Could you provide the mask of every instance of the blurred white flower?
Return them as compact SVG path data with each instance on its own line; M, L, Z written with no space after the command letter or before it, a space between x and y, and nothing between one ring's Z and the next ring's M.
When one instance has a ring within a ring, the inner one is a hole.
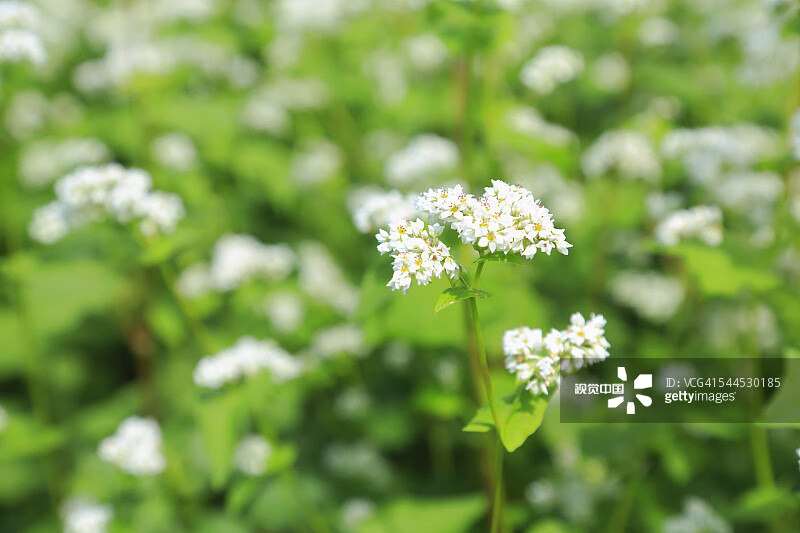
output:
M623 271L616 275L610 282L610 291L613 298L619 303L629 307L645 318L657 323L664 322L674 315L684 298L684 288L679 280L661 275L654 272L645 272Z
M725 176L714 185L712 191L715 200L722 205L737 210L745 215L753 224L764 224L771 220L776 202L783 194L785 189L784 180L775 172L737 171Z
M536 109L528 107L516 107L506 112L505 119L510 128L514 131L528 136L537 140L555 146L565 146L577 139L576 135L570 130L560 125L548 122L540 115Z
M391 472L390 465L374 446L366 442L359 442L352 444L335 443L329 445L323 452L322 459L327 469L337 477L361 481L374 488L385 487L391 479Z
M352 420L362 417L368 412L371 402L369 397L363 388L353 387L349 387L340 393L335 399L333 403L333 409L337 416L345 420Z
M61 514L64 525L63 533L106 533L114 514L112 506L99 504L91 500L83 498L71 498L62 505Z
M291 124L291 118L290 111L300 111L317 109L326 105L329 99L329 91L324 82L315 78L278 78L267 85L253 92L244 107L242 114L242 120L247 127L274 135L280 135L287 132Z
M604 133L582 154L581 165L585 174L590 177L597 177L616 172L622 177L629 180L640 179L647 181L657 180L661 175L661 167L657 153L647 136L639 132L631 130L617 130Z
M605 91L614 93L623 91L629 84L631 75L630 68L626 59L623 55L617 52L613 52L602 55L592 63L591 72L592 80L595 86Z
M0 64L5 62L12 63L17 63L25 61L35 65L43 64L47 57L45 48L36 30L41 28L41 14L38 8L31 4L15 0L6 0L0 3Z
M351 192L348 199L348 206L352 216L354 225L360 232L365 233L376 230L393 222L415 218L417 214L414 204L417 195L413 194L406 195L396 190L385 191L376 187L366 186L355 189Z
M402 44L406 54L414 67L419 70L425 72L429 72L435 70L444 64L448 56L448 50L445 44L436 36L432 34L424 34L408 38Z
M293 251L285 244L266 245L249 235L228 234L221 237L215 244L209 269L210 285L213 289L220 291L232 291L247 282L257 279L262 279L272 282L280 281L286 278L295 267L297 260Z
M377 95L381 102L389 106L397 105L405 99L408 89L408 83L402 57L391 50L379 49L368 55L363 61L362 70L373 79Z
M798 466L800 469L800 449L799 447L796 451L796 452L798 459Z
M369 500L361 498L352 498L347 500L342 504L341 511L341 520L343 529L347 532L355 532L359 531L363 523L374 515L376 510L375 504Z
M26 145L20 157L19 166L20 180L30 187L42 187L50 183L63 174L71 171L81 165L95 165L106 162L111 156L109 149L100 141L94 138L67 138L56 140L41 140Z
M331 178L340 171L342 164L342 157L339 149L333 142L321 140L306 141L299 150L292 155L290 170L290 175L297 185L315 185Z
M800 160L800 107L798 110L794 112L790 120L790 144L793 154L796 159Z
M668 19L661 17L651 17L644 20L639 27L638 36L640 42L647 46L666 46L676 41L679 35L680 31L678 26Z
M43 243L52 243L73 229L79 228L91 222L101 221L109 217L123 224L139 219L141 231L147 235L173 232L184 215L183 201L178 196L160 191L150 191L152 183L149 173L139 169L126 169L115 163L99 166L83 166L61 178L55 183L56 201L35 210L29 229L31 236Z
M432 134L424 134L413 138L406 147L392 155L388 160L385 167L385 175L388 183L393 186L400 187L407 186L422 180L431 180L454 171L458 165L459 159L458 149L452 141Z
M176 132L165 134L155 139L151 145L151 151L154 158L164 168L178 172L185 172L193 167L197 158L197 152L191 139L185 134Z
M556 500L556 491L551 481L546 480L530 482L525 491L525 496L529 503L535 508L544 509L552 507Z
M239 470L248 475L253 476L259 476L264 474L267 470L268 461L272 455L273 451L272 445L261 435L253 434L244 437L237 445L234 454L234 463Z
M131 474L137 476L151 476L159 474L166 468L167 462L162 449L162 434L158 423L153 419L134 416L128 418L121 423L116 433L100 442L98 453L102 460L112 463Z
M682 203L683 199L680 193L674 192L654 192L649 194L646 200L646 207L649 216L654 219L661 219L669 213L679 209Z
M355 311L359 305L360 295L358 288L354 286L347 280L329 252L320 243L307 242L300 244L298 252L299 283L301 288L308 296L329 306L344 316L349 315Z
M689 497L684 502L682 513L669 518L664 522L662 532L665 533L732 533L733 529L721 518L707 502L695 497Z
M552 45L541 48L534 57L523 66L520 75L520 80L525 86L541 94L548 94L554 90L557 85L568 82L576 77L583 71L584 63L581 54L565 46L557 45Z
M367 355L367 350L363 333L360 327L355 324L343 324L323 329L317 332L312 339L309 350L312 355L321 358L327 358L341 354L345 354L360 357Z
M688 209L675 211L666 215L658 223L655 229L655 237L657 241L666 246L672 246L687 238L697 238L709 245L714 246L719 245L723 239L722 228L722 212L717 206L696 206Z
M570 323L565 330L558 330L552 329L544 338L545 345L550 354L559 358L560 362L559 366L562 373L570 373L588 364L592 364L606 359L609 355L608 349L610 344L605 337L605 330L606 320L603 315L592 314L587 321L581 313L573 313L570 318Z
M2 433L8 423L8 414L6 410L0 405L0 433Z
M264 300L259 309L267 316L273 328L280 333L290 333L296 331L301 324L305 316L305 310L304 305L300 297L294 292L288 290L284 290L271 294Z
M291 355L272 340L265 340L261 341L249 336L243 336L232 346L222 350L216 354L203 357L198 363L194 370L193 377L195 384L201 387L217 389L221 387L226 383L236 381L246 376L252 376L267 371L274 383L279 384L299 377L305 368L301 360Z

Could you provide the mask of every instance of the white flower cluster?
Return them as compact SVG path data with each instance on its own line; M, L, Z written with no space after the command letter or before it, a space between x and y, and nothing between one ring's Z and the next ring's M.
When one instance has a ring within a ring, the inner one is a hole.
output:
M665 17L653 16L642 21L637 33L639 41L646 46L656 47L659 46L666 46L676 41L680 34L680 28L674 23Z
M270 294L260 305L257 310L266 315L275 330L282 333L290 333L296 331L301 324L305 315L305 308L303 302L297 293L287 290L283 290Z
M198 264L191 266L180 275L177 284L182 294L191 297L199 296L210 290L222 292L232 291L247 282L258 279L276 282L285 279L292 271L296 264L296 257L293 251L285 244L266 245L249 235L228 234L221 237L215 244L210 265Z
M39 188L48 185L57 178L81 165L97 165L108 161L111 155L110 151L104 143L94 138L68 138L60 140L44 140L33 142L26 147L20 157L19 166L20 179L26 186Z
M329 306L341 314L347 316L354 312L359 305L360 295L358 288L349 282L327 249L319 243L307 242L300 245L298 252L299 260L299 283L301 288L308 296Z
M617 93L622 91L628 86L631 76L631 72L629 64L624 55L618 52L611 52L601 56L595 60L591 68L591 74L592 80L595 86L602 90L613 93Z
M362 187L353 191L348 198L348 206L352 215L354 225L360 232L365 233L376 230L389 224L389 223L416 218L417 214L414 204L417 194L404 194L396 190L385 191L374 187Z
M445 272L451 280L457 278L460 272L460 268L450 255L450 248L438 239L445 227L438 224L427 225L419 218L414 221L405 221L389 224L389 231L381 229L376 236L379 243L378 250L381 254L392 253L394 274L386 285L394 290L402 290L405 295L414 279L420 287L426 285L433 279L440 279Z
M254 434L244 437L237 445L234 454L234 463L239 470L248 475L253 476L258 476L262 475L266 472L269 459L272 455L273 451L272 445L261 435Z
M510 128L514 131L528 136L541 142L556 146L565 146L577 139L576 135L568 129L560 125L548 122L542 117L536 109L528 107L516 107L506 113L505 119Z
M684 298L684 288L679 280L661 275L654 272L643 272L625 271L616 275L610 284L610 291L614 300L633 309L636 313L651 321L659 323L664 322L674 315Z
M341 514L341 520L344 531L349 532L355 532L360 531L363 523L374 515L376 511L376 507L373 501L362 498L351 498L342 503Z
M478 198L464 192L460 184L453 188L431 189L420 196L417 202L417 208L431 215L434 219L447 223L457 232L464 243L476 246L488 252L518 253L530 260L539 250L549 255L554 248L565 256L572 245L566 241L563 229L555 228L552 215L530 191L518 185L511 185L499 180L492 180L492 187L486 187L483 196Z
M5 409L1 406L0 407L0 434L4 430L8 422L8 415Z
M430 72L435 70L445 63L449 53L447 47L440 38L432 34L424 34L411 37L405 40L402 44L406 54L414 67L418 70L424 72Z
M705 205L672 212L659 221L655 229L655 237L657 241L666 246L672 246L678 244L682 239L691 238L697 238L712 246L720 245L722 238L722 212L718 207Z
M61 178L55 183L56 200L36 210L29 228L30 235L38 241L49 244L61 239L73 229L110 217L123 224L139 219L139 229L146 235L173 232L184 215L183 201L177 195L151 190L152 181L148 173L139 169L128 169L113 163L100 166L84 166Z
M618 172L620 176L628 180L639 179L650 181L658 179L661 174L661 167L657 153L649 139L642 133L630 130L618 130L604 133L597 140L582 156L581 165L585 174L590 177L604 176L613 171Z
M245 125L253 130L265 132L274 135L286 134L292 123L290 111L297 111L317 109L325 105L329 98L329 92L327 86L320 80L313 78L281 78L266 86L255 91L245 105L242 114L242 120Z
M158 423L153 419L133 416L128 418L121 423L115 434L103 440L99 446L98 453L101 459L112 463L131 474L137 476L152 476L161 473L166 467L167 461L162 448L162 434Z
M349 354L357 357L361 357L367 354L363 332L357 324L344 324L342 325L334 326L318 331L312 339L309 350L312 355L319 358L326 358L341 354Z
M302 185L314 185L326 181L338 173L342 165L342 156L338 147L332 142L320 140L306 142L292 157L290 167L290 174L295 183Z
M151 151L154 158L161 166L167 169L178 172L184 172L192 168L196 162L197 158L197 151L191 139L184 133L168 133L160 136L153 141L151 145Z
M103 505L87 499L81 498L73 498L66 501L61 509L61 513L64 525L63 533L106 533L109 524L113 517L113 508L109 505Z
M520 75L520 80L525 86L541 94L548 94L554 90L557 85L570 81L579 75L584 70L584 62L581 54L565 46L557 45L552 45L541 48L534 57L523 66Z
M606 320L602 315L592 314L588 321L579 313L574 313L571 317L569 326L564 330L553 329L545 336L540 329L521 327L506 331L503 338L503 350L506 357L505 365L508 371L516 375L518 381L526 383L526 389L537 395L541 394L548 395L559 382L559 375L572 373L586 365L601 361L608 357L610 345L604 336Z
M432 134L422 134L412 139L406 147L392 155L388 160L385 167L385 175L388 183L393 186L400 187L408 185L424 178L431 179L452 172L458 166L459 154L458 149L452 141Z
M685 500L682 513L667 519L664 523L662 529L663 533L732 533L733 530L719 514L705 501L695 497L690 497Z
M800 108L792 116L790 126L790 145L795 159L800 160Z
M661 152L667 158L681 160L691 178L698 183L710 183L716 180L726 168L743 169L763 159L778 155L784 148L780 136L773 130L750 124L739 124L731 126L713 126L695 129L677 129L669 132L661 139Z
M34 5L15 0L7 0L0 3L0 63L17 63L25 61L35 65L43 64L46 60L46 54L44 46L39 36L32 30L40 24L40 12Z
M249 335L241 338L232 346L221 351L214 355L203 357L198 363L194 370L193 377L195 384L201 387L217 389L221 387L226 383L235 381L245 376L252 376L267 370L274 383L278 384L298 377L303 371L303 365L300 360L292 356L271 340L259 341Z

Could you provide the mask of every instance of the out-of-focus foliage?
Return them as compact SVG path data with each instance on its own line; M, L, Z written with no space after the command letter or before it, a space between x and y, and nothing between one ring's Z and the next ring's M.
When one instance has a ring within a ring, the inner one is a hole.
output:
M603 313L612 357L787 357L785 384L768 402L765 419L798 409L800 328L800 21L797 0L48 0L0 1L0 531L7 532L437 532L484 531L491 499L489 418L483 404L460 296L453 290L437 302L445 280L401 294L389 291L390 261L376 252L374 232L396 218L414 217L413 197L431 187L460 183L478 196L493 178L524 185L543 201L574 246L567 257L538 255L522 265L486 260L479 303L495 389L506 396L516 387L503 365L502 332L523 325L550 331L576 311ZM547 403L524 390L502 408L509 421L502 435L507 448L504 528L529 533L596 531L796 531L800 518L797 425L560 425L557 398ZM120 174L108 163L145 170L153 180L146 196L118 190L113 203L93 180ZM70 193L63 178L83 164L94 167ZM478 259L471 247L446 242L463 265Z

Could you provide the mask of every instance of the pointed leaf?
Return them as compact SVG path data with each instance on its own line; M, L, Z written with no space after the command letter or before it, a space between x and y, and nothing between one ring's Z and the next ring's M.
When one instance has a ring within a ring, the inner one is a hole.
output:
M506 397L497 405L499 418L502 425L501 438L504 446L508 452L512 452L519 448L541 425L545 412L550 400L550 396L533 395L521 385L517 389L514 394ZM471 421L462 429L466 432L487 432L495 426L488 403L481 407Z
M482 290L472 289L465 286L458 286L449 288L442 292L438 298L435 307L434 312L438 312L458 301L470 298L490 298L489 294Z

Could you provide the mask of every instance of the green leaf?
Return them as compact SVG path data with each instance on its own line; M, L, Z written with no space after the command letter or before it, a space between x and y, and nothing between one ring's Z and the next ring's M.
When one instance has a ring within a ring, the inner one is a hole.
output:
M470 298L488 298L491 296L484 291L476 289L469 288L465 286L459 286L446 289L442 292L437 300L434 310L434 312L438 312L458 301Z
M422 531L435 531L439 533L462 533L469 530L483 514L485 509L485 500L479 493L452 498L400 499L383 508L359 530L363 533L414 533Z
M778 287L779 279L771 273L761 269L735 263L734 258L721 249L717 248L711 248L693 244L683 244L670 250L683 258L687 269L694 276L701 291L708 296L734 296L749 288L756 292L765 292Z
M501 439L507 451L512 452L519 448L542 424L543 418L551 397L537 395L535 396L525 389L524 385L520 385L513 394L505 397L497 405L501 427ZM486 432L496 427L488 403L481 407L471 421L462 429L466 432Z
M475 263L496 262L503 262L518 265L523 265L526 263L525 259L518 254L513 253L511 254L507 254L498 251L483 256L476 260Z
M780 389L775 394L771 399L762 416L762 422L766 423L783 424L797 424L797 406L800 405L800 353L794 350L787 350L785 362L786 366Z
M211 483L213 487L219 489L226 483L230 474L233 454L240 431L242 416L242 403L239 396L228 391L224 391L219 394L215 394L201 402L197 409L197 419L202 438L211 477Z

